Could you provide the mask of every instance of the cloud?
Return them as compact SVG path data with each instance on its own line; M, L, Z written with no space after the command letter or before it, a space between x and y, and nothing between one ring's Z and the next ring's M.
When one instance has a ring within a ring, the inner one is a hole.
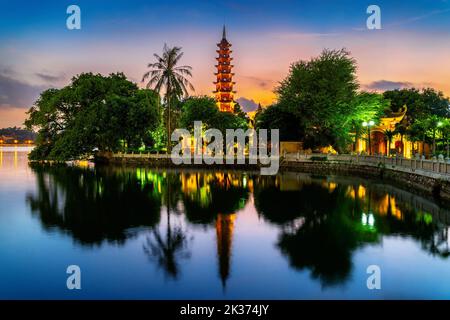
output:
M421 89L433 87L433 88L437 88L440 86L436 83L430 82L416 82L396 81L382 80L378 80L368 84L364 84L361 86L363 90L370 91L380 91L380 92L389 90L402 89L407 89L412 88Z
M250 81L257 86L262 89L272 89L273 85L273 81L271 80L263 79L258 77L250 76L244 76L242 77Z
M396 81L382 80L378 80L362 86L363 90L376 91L381 91L394 90L396 89L411 88L415 86L412 83L408 82Z
M35 76L44 81L49 83L53 83L61 81L65 79L65 75L61 74L62 75L54 75L43 73L37 72L39 73L35 73Z
M279 33L270 33L270 37L271 36L278 39L287 40L295 40L299 39L299 40L315 38L333 37L337 37L343 35L340 33L324 33L304 32L283 32Z
M47 86L43 86L31 85L26 83L22 81L17 80L5 74L0 73L0 108L11 107L25 108L29 108L34 102L42 91L48 88Z
M257 110L258 106L258 102L257 104L253 99L248 99L244 97L241 97L236 100L239 104L244 112L249 112Z

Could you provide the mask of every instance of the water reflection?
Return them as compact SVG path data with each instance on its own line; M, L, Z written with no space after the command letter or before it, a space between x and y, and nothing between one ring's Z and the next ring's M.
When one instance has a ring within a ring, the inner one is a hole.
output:
M449 254L448 226L450 211L437 206L434 202L389 185L352 178L317 177L301 174L285 174L274 177L262 177L251 173L233 172L162 171L140 168L116 168L108 167L90 168L37 166L33 168L37 183L37 191L28 195L27 200L34 214L38 216L44 228L59 230L69 235L82 246L99 246L106 242L121 246L129 239L140 234L145 235L142 246L144 254L170 278L179 279L183 269L184 261L192 256L192 244L199 230L215 230L218 276L224 289L232 273L233 249L241 245L233 239L240 212L247 205L251 205L265 223L276 227L278 234L276 246L293 269L309 271L312 277L325 286L333 286L345 283L351 278L355 251L368 245L380 245L382 238L388 234L415 239L427 253L446 259Z
M167 214L167 222L166 231L163 235L158 228L152 228L149 235L146 237L146 241L143 246L144 252L148 255L151 260L156 261L157 265L162 268L166 276L177 279L180 273L180 265L179 260L189 258L191 254L189 250L187 233L180 224L174 225L170 222L170 214L168 209Z
M156 225L160 219L161 198L154 184L140 185L135 174L129 173L120 175L114 174L108 170L93 170L59 166L49 167L35 166L33 170L35 174L38 191L34 194L29 194L27 200L33 212L38 215L45 229L52 229L56 228L71 235L75 241L87 246L98 245L105 241L122 245L126 239L136 234L138 227L151 227Z

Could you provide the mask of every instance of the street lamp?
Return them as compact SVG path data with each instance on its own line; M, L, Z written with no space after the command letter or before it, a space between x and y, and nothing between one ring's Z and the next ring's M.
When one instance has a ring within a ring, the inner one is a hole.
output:
M368 135L369 151L369 155L372 155L371 146L370 128L372 126L375 124L374 121L371 120L367 122L365 120L362 124L363 127L367 127L368 129Z

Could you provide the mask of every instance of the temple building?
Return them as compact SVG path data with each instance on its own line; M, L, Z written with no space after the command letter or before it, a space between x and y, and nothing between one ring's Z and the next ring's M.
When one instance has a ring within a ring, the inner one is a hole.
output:
M430 154L430 146L421 142L416 142L410 141L406 135L400 135L399 133L395 133L396 126L406 120L407 105L397 112L391 112L380 119L379 123L367 128L360 138L356 139L354 151L358 153L363 153L375 155L386 155L391 156L396 155L411 158L416 154ZM393 135L390 142L389 142L385 132L393 132ZM369 137L369 131L370 133L370 140Z
M234 97L235 91L233 91L233 86L235 83L232 79L234 74L232 71L233 66L231 62L233 58L229 55L233 52L230 50L231 46L226 37L226 30L224 25L223 29L223 33L221 41L217 45L219 49L217 50L218 56L216 59L218 64L214 66L217 68L217 72L215 73L216 79L215 83L216 89L214 92L217 105L220 111L225 112L234 112L234 104L235 106Z

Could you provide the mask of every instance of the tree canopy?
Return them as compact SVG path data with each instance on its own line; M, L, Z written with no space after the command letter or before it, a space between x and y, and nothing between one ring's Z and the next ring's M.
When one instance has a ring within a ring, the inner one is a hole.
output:
M28 112L28 117L25 124L28 129L38 130L38 135L36 140L37 146L30 154L31 159L49 159L63 161L77 159L92 154L95 149L102 151L115 151L124 146L129 147L140 147L150 131L158 125L159 118L157 110L158 96L153 90L141 90L121 73L110 74L109 76L103 76L99 74L85 73L73 78L71 84L61 89L51 89L44 91L34 105Z
M385 91L383 94L384 98L390 101L391 110L395 112L406 105L408 109L407 114L408 119L411 124L417 119L423 119L430 115L434 115L442 117L450 117L450 100L444 96L444 95L441 91L437 91L432 88L426 88L421 90L414 88L408 89L400 89Z
M266 109L257 116L256 123L257 127L279 128L281 139L299 139L304 141L305 147L316 148L332 145L336 150L344 150L351 138L350 132L357 130L361 123L366 120L376 120L388 105L381 95L374 93L357 93L359 86L356 77L356 62L344 48L340 50L324 50L320 56L309 61L300 61L292 64L288 75L276 90L278 100L277 104Z
M247 129L248 125L248 120L244 113L240 112L240 108L237 107L236 113L220 112L214 99L206 96L201 96L197 97L190 97L183 101L182 114L181 113L180 125L185 128L193 130L194 121L201 121L206 129L213 128L217 129L224 133L226 129L239 129L237 128Z

